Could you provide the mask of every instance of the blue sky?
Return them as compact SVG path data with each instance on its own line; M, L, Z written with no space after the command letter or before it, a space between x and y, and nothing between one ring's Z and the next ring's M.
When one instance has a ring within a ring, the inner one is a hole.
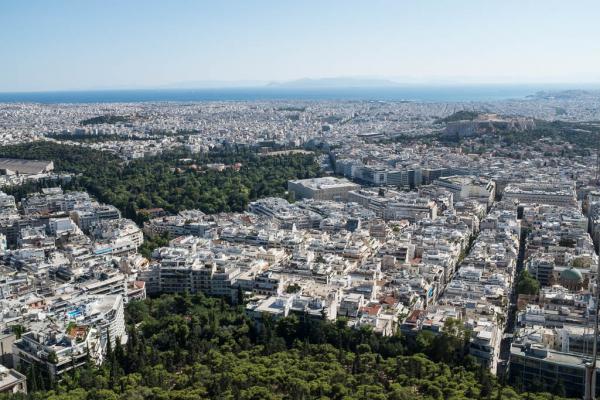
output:
M1 0L0 5L0 91L14 91L154 87L189 81L264 81L343 76L385 77L408 82L430 82L477 83L600 82L600 0L416 0L412 1L294 0L187 1L179 0Z

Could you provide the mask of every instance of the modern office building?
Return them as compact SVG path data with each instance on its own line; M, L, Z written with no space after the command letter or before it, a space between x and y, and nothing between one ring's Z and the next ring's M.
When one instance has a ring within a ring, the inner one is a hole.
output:
M580 398L584 392L585 384L585 364L580 355L558 352L536 344L525 344L513 343L510 350L509 380L519 389L526 391L546 391L553 392L564 391L565 397L575 397ZM600 361L596 367L596 396L600 395Z
M297 199L304 198L308 198L320 200L335 200L342 201L346 200L348 192L352 190L356 190L361 187L357 184L353 183L346 179L333 177L324 177L320 178L316 178L300 180L293 180L288 182L288 190L293 193Z
M491 206L494 200L496 191L495 183L492 180L471 176L454 175L437 179L432 183L436 186L447 190L453 194L455 200L475 200L487 205L487 206Z
M539 204L544 204L568 207L577 207L577 198L575 188L573 183L559 182L548 183L536 182L525 182L523 183L515 183L507 185L503 193L503 199L514 200L520 203Z

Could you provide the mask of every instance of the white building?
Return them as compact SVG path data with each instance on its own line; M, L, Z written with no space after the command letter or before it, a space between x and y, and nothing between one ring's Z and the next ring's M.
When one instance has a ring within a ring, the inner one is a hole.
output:
M300 180L293 180L288 182L288 190L295 194L296 198L310 198L320 200L346 200L348 191L360 189L360 185L353 183L348 180L343 178L327 177L323 177L321 178L316 178Z

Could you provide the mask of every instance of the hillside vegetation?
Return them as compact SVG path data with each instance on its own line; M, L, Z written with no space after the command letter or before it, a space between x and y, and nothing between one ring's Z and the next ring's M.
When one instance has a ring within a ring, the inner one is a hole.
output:
M185 400L189 399L292 400L326 399L339 400L397 400L524 399L539 400L560 398L546 394L519 394L514 390L499 383L465 354L467 333L458 324L448 323L447 332L438 336L423 333L412 340L399 336L381 337L366 328L356 330L347 327L344 319L334 323L311 320L301 315L289 317L277 322L267 319L260 330L244 315L243 306L232 306L219 299L195 295L164 295L157 299L132 302L127 308L129 339L126 345L109 348L105 363L99 369L91 364L67 374L61 383L52 382L41 373L29 375L30 399L73 400ZM24 399L21 395L1 395L0 399Z
M462 110L454 113L444 118L437 119L434 123L444 123L460 121L467 120L471 121L477 118L481 113L474 111Z
M86 190L103 202L114 205L121 210L126 217L139 220L143 217L136 212L144 208L160 207L174 213L184 209L199 209L207 213L244 211L249 201L268 196L286 196L287 180L314 177L319 175L319 166L311 154L285 154L269 157L262 157L252 150L244 147L227 148L203 154L190 154L183 152L169 152L160 156L135 160L127 163L112 154L80 146L73 146L48 142L34 142L0 148L0 157L54 160L56 171L79 174L68 188ZM208 163L241 164L239 170L228 168L222 171L204 168ZM13 189L19 198L35 188L34 184Z
M110 124L126 123L131 121L130 117L126 116L116 115L104 115L100 116L94 117L80 121L80 125L86 126L87 125Z

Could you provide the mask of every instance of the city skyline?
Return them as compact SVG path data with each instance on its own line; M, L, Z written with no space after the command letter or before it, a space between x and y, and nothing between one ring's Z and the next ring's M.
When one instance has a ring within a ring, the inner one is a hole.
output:
M79 2L63 1L48 3L35 1L26 3L5 2L0 5L0 35L5 39L0 44L0 54L5 55L0 71L0 92L191 87L257 86L306 78L314 79L343 77L388 79L402 84L484 84L562 83L578 85L600 83L600 46L595 39L600 36L600 28L593 19L600 9L600 5L589 0L572 4L556 1L490 1L483 4L473 1L438 1L425 4L413 2L304 2L300 4L265 1L249 3L232 1L224 4L180 1L172 2Z

